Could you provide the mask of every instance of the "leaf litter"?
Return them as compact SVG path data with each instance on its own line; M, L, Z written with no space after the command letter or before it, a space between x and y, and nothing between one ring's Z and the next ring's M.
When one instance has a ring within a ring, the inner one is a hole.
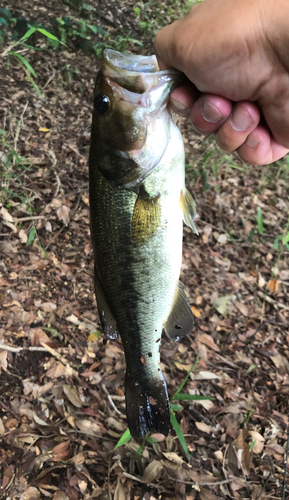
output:
M38 76L37 83L43 95L41 99L14 60L8 71L3 59L1 90L5 89L0 127L21 156L29 162L28 169L18 169L2 178L1 190L0 289L0 498L31 499L39 498L68 499L175 499L197 500L227 498L246 499L281 498L289 407L289 351L288 248L274 245L288 221L288 168L285 160L269 167L248 167L234 155L222 154L211 139L194 134L188 122L179 120L186 148L187 184L197 201L199 239L185 228L181 278L196 318L195 331L176 345L163 338L161 361L173 405L172 418L179 436L173 432L166 438L155 433L143 443L130 440L126 432L124 389L124 356L120 340L108 341L102 335L93 292L93 265L89 226L87 153L89 144L93 84L99 62L68 46L60 50L32 51L27 55ZM112 1L99 4L100 18L95 18L113 37L120 25L142 39L145 52L152 52L152 42L140 28L134 3ZM35 11L42 20L53 12L50 0L46 6L35 3ZM166 23L170 21L161 5L148 7ZM58 5L56 15L75 15L71 8ZM31 7L23 1L20 11L24 18L29 18ZM67 75L67 60L77 70L71 79ZM133 43L128 49L140 51ZM7 153L1 151L1 163Z

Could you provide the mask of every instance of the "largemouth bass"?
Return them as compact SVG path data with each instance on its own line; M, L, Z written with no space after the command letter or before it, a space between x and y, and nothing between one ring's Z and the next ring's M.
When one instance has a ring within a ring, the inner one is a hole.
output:
M181 135L173 120L167 106L170 93L177 84L180 74L175 70L159 71L155 55L151 57L123 54L107 49L103 56L103 63L96 79L89 164L90 188L91 229L95 260L95 290L100 319L104 333L113 340L119 332L123 343L126 362L125 390L127 419L131 435L136 438L145 435L152 429L165 435L169 433L170 417L169 402L166 384L160 365L160 344L163 328L170 339L175 341L192 330L193 316L189 303L179 281L182 253L182 219L196 232L194 221L196 213L194 200L184 186L184 149Z

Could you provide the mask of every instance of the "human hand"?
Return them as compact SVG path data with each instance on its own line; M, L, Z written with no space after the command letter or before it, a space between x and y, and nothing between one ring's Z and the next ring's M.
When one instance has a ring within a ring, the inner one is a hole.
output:
M215 133L217 143L224 150L230 152L236 150L241 158L247 162L256 165L268 164L284 156L289 150L289 4L288 0L206 0L191 9L187 16L160 31L155 39L155 51L161 68L174 67L185 73L189 80L187 84L177 88L171 95L171 108L182 116L190 116L193 126L201 133L207 134Z

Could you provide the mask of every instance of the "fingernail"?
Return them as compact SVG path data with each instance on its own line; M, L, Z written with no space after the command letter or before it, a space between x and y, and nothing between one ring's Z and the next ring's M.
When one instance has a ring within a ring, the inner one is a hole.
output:
M223 116L215 105L212 104L207 101L204 101L202 105L202 110L201 110L203 118L208 122L212 123L216 123L220 121L223 117Z
M239 131L245 131L252 123L252 119L251 117L243 108L239 107L233 113L230 118L230 123L234 130Z
M258 146L260 142L259 140L254 133L250 133L245 142L247 145L253 148L257 147Z
M171 102L173 105L178 111L183 112L188 110L188 107L186 106L181 102L173 98L171 98Z

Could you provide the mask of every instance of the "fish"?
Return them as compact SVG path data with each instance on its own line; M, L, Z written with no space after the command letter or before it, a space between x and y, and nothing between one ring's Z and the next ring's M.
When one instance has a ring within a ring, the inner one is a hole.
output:
M143 437L153 430L167 436L170 429L170 410L167 386L160 364L160 346L163 329L171 341L176 341L191 332L194 324L194 317L186 295L179 280L182 258L183 220L195 232L196 205L193 198L185 186L185 164L183 139L168 107L169 94L180 83L181 74L175 69L160 70L155 56L145 56L120 53L108 48L103 54L102 64L97 76L94 91L94 102L89 159L90 224L95 266L95 293L102 330L109 339L115 339L120 335L124 350L126 363L125 386L126 412L129 430L133 438Z

